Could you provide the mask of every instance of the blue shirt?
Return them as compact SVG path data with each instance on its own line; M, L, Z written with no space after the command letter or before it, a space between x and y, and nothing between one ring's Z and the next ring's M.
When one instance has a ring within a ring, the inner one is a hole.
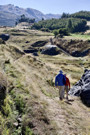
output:
M64 75L60 73L55 77L55 86L64 86L65 85L63 81L64 78L66 80Z

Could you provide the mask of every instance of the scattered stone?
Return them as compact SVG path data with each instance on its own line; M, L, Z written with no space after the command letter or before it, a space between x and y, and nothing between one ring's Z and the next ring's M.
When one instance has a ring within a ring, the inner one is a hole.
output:
M29 41L24 42L27 43L29 43Z
M18 122L13 123L14 126L17 127L18 127Z
M37 52L34 52L33 55L35 56L39 56Z
M22 122L22 118L19 118L17 119L19 123Z

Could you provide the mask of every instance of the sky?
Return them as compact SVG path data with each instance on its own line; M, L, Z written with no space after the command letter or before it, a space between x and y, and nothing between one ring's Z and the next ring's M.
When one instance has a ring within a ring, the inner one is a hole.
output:
M31 8L36 9L40 11L45 14L49 13L56 14L62 14L63 12L66 13L74 13L82 10L86 11L90 11L90 0L0 0L0 5L13 4L13 5L18 6L24 8Z

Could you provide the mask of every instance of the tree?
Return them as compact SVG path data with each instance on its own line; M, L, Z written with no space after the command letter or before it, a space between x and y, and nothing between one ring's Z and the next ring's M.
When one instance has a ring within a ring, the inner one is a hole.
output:
M65 13L63 13L61 17L62 18L68 18L69 16L69 14Z
M42 18L42 22L44 19L45 18Z
M55 36L55 37L59 34L58 30L54 30L53 32Z
M68 36L69 34L67 29L65 28L60 28L59 30L59 34L62 35Z
M20 16L19 22L27 22L27 19L24 14Z
M21 19L25 19L26 18L24 14L22 16L21 14Z
M72 32L72 22L70 18L68 21L67 28L69 32Z
M35 19L33 17L32 19L28 18L23 14L24 15L21 15L19 20L18 21L19 23L23 22L34 23L35 21Z
M18 23L19 22L15 22L15 27Z

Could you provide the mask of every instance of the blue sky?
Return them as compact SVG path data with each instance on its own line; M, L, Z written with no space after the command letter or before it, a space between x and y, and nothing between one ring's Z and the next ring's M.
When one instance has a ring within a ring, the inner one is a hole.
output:
M90 0L0 0L0 5L13 4L16 6L18 6L24 8L31 8L36 9L40 11L45 14L50 13L58 14L62 14L63 12L68 13L73 13L83 10L90 11Z

